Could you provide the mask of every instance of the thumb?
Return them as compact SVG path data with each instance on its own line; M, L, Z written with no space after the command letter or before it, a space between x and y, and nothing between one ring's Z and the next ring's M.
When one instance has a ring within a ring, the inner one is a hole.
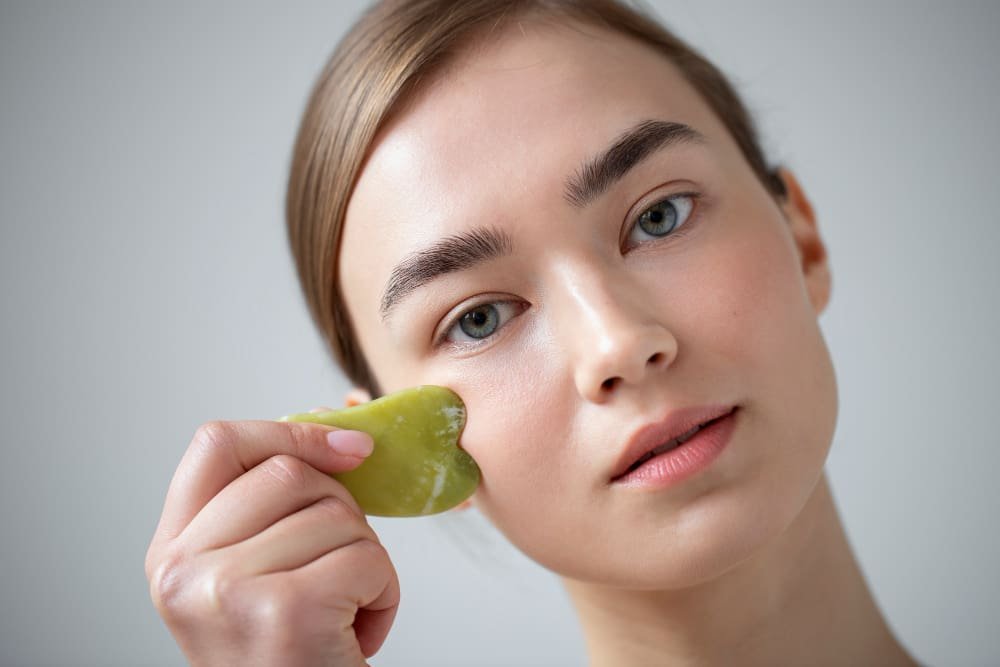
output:
M342 456L356 458L359 463L371 454L374 448L374 441L368 433L354 430L332 429L326 435L328 446L336 453Z

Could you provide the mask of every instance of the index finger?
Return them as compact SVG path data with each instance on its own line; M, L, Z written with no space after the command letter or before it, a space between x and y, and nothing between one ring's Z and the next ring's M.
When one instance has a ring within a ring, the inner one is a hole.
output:
M213 421L199 427L175 472L168 489L163 511L156 533L156 539L171 539L179 535L198 512L217 494L231 482L262 462L276 455L285 454L297 457L318 470L329 473L351 470L359 465L363 457L339 454L332 449L327 440L327 433L338 429L323 425L305 422L252 421Z

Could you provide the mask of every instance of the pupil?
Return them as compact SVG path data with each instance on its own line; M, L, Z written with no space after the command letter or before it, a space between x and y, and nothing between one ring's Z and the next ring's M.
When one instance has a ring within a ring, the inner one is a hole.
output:
M676 222L677 213L670 201L663 201L648 209L639 220L639 226L647 233L656 236L663 236L671 232Z
M490 304L479 307L465 314L460 321L460 327L465 334L472 338L480 339L488 337L497 329L500 318L496 306Z

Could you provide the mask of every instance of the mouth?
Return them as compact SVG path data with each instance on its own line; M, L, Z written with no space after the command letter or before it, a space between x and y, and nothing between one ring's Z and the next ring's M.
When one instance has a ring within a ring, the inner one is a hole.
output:
M626 470L626 474L634 470L653 457L675 449L690 439L701 430L720 420L725 417L720 417L694 427L690 430L677 438L671 440L666 443L651 450L641 457Z
M626 466L619 466L618 471L612 478L613 482L629 474L654 457L661 455L683 446L687 441L693 438L701 431L730 416L737 410L737 406L730 406L729 408L701 410L701 420L680 434L665 441L660 440L671 429L675 434L677 430L669 425L679 423L684 418L680 415L673 415L664 423L650 425L643 429L632 438L633 444L628 448L628 452L638 452L645 451ZM705 418L706 414L711 412L715 415ZM659 440L661 444L655 444Z

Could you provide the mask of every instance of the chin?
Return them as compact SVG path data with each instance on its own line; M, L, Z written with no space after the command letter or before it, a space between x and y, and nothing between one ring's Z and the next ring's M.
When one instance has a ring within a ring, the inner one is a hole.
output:
M801 496L801 487L775 487L772 480L760 477L748 487L744 485L702 498L702 502L687 507L659 532L640 539L602 533L593 539L594 548L567 554L548 554L550 558L538 558L525 553L548 569L576 581L629 590L678 591L704 585L746 565L752 566L754 559L763 561L777 546L804 506Z

